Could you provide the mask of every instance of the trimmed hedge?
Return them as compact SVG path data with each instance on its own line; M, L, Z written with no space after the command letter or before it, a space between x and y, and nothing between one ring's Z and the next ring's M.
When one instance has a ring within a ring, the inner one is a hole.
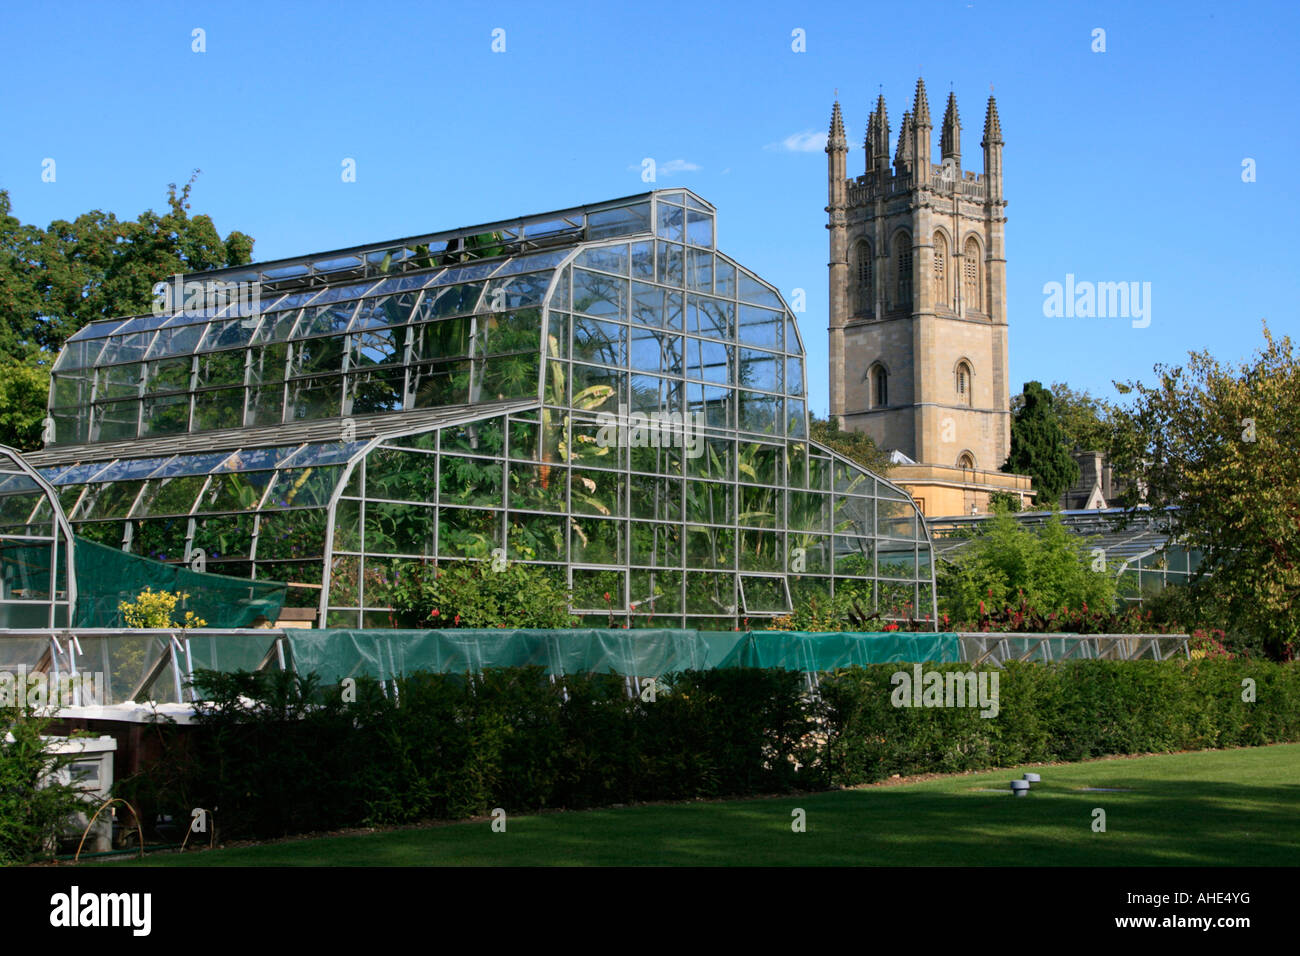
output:
M118 788L152 809L187 820L193 807L215 808L222 836L270 836L351 826L483 815L500 806L511 812L818 789L876 781L897 774L975 770L1030 762L1069 761L1104 755L1214 748L1300 740L1300 665L1206 659L1192 662L1118 662L1018 663L999 671L999 714L981 718L979 708L894 707L890 677L909 664L881 664L823 675L815 695L800 672L741 668L673 674L658 680L653 700L628 697L623 677L575 674L553 681L538 667L490 670L478 675L415 674L399 681L388 697L369 679L357 683L354 700L294 674L202 673L197 680L209 702L201 704L197 728L161 727L166 745L162 759ZM968 671L968 664L925 665L925 671ZM1242 701L1244 678L1255 680L1255 703Z

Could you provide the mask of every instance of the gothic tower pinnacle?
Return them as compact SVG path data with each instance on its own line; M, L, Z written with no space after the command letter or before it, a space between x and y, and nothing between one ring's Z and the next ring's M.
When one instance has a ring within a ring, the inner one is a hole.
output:
M941 141L941 154L944 161L952 160L960 169L960 136L961 126L955 94L950 91L942 124Z

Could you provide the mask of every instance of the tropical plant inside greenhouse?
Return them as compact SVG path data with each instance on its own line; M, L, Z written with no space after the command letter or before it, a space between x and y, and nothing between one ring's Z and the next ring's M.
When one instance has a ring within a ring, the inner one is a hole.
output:
M555 572L537 566L514 563L497 564L492 562L452 563L440 567L412 562L403 562L393 567L393 580L385 582L387 599L392 602L394 622L400 626L430 628L560 628L572 626L575 618L567 612L568 594Z
M204 627L207 622L196 616L193 611L186 611L180 620L174 620L176 605L189 598L190 594L165 591L153 591L151 587L146 587L137 597L134 602L122 602L119 606L128 627L135 628L181 628L186 629Z

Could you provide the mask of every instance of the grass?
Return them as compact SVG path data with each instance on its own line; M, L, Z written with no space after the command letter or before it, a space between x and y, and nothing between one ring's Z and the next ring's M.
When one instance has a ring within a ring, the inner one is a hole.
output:
M158 855L122 865L171 866L677 865L1018 865L1096 866L1293 865L1300 856L1300 743L1258 748L1112 759L945 777L918 782L789 797L626 807L591 811L509 816L505 833L493 832L488 820L418 828L293 840L208 851ZM1026 769L1039 771L1043 780L1023 799L979 788L1005 788ZM806 833L792 832L793 810L806 812ZM1095 807L1105 810L1105 832L1093 832ZM1132 788L1130 792L1079 792L1080 787Z

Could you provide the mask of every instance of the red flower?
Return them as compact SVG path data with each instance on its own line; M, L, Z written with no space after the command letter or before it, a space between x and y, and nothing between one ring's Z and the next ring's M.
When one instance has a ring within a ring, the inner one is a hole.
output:
M456 614L454 618L454 625L458 627L460 622L460 615Z
M430 614L430 618L434 618L439 617L440 613L439 609L434 608Z
M610 592L606 591L604 594L604 599L607 603L611 601L611 597Z

